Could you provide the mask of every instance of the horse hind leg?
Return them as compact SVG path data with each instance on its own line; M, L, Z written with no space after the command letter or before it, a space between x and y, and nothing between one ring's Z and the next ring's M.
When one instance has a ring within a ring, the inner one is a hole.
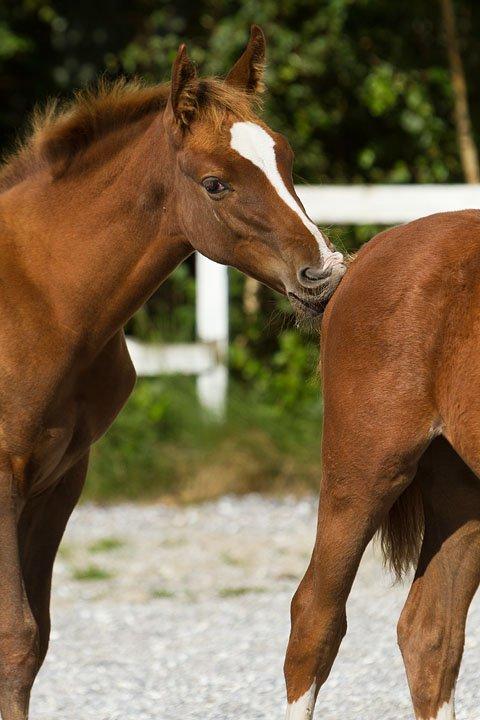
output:
M311 720L318 691L327 678L346 630L346 603L360 560L367 545L398 497L408 486L416 471L417 452L413 449L428 443L428 423L423 423L427 430L418 429L412 437L400 437L400 421L364 429L351 413L341 415L341 422L332 423L331 415L325 418L323 470L316 541L309 567L292 601L291 614L291 631L285 663L288 708L286 720ZM348 421L353 423L352 432L340 432ZM342 442L336 440L341 436Z
M417 720L454 720L454 690L463 652L467 612L480 580L480 482L444 438L438 438L430 446L420 464L416 479L422 494L425 517L425 532L416 575L398 625L398 638L404 661Z

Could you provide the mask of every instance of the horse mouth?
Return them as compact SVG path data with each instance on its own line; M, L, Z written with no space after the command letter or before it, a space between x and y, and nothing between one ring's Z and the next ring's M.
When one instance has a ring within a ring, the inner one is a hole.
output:
M332 292L325 294L318 298L303 298L292 292L288 292L287 294L292 305L297 314L304 316L313 318L322 316L326 308L328 302L332 294Z

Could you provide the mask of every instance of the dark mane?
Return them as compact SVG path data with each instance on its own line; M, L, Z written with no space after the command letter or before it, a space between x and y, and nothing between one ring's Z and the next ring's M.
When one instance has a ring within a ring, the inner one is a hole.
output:
M0 171L0 192L5 191L43 167L64 161L65 165L94 142L108 133L164 110L168 100L170 91L170 83L149 86L137 81L127 81L123 79L109 84L102 80L94 90L85 90L77 92L71 101L62 103L57 100L50 101L43 110L37 110L33 113L27 138L6 161ZM189 112L197 118L208 117L216 124L220 123L228 112L241 119L254 119L251 96L214 78L191 81L186 98Z

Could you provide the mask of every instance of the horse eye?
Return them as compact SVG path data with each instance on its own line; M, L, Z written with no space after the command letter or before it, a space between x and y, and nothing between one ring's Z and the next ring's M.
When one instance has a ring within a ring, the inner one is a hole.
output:
M225 192L229 187L224 183L217 177L210 176L202 180L202 185L207 191L210 195L219 195Z

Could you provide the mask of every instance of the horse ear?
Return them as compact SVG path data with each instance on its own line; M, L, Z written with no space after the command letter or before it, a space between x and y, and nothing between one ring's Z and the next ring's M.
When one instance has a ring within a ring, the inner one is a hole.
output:
M266 43L265 37L261 28L256 25L252 25L248 44L243 53L228 74L225 80L227 84L237 87L250 93L259 93L264 91L263 78L265 65Z
M181 44L179 48L175 59L172 68L170 102L172 112L175 119L181 126L188 126L194 115L196 108L195 98L191 92L189 85L191 81L196 77L196 70L194 65L188 56L185 44Z

